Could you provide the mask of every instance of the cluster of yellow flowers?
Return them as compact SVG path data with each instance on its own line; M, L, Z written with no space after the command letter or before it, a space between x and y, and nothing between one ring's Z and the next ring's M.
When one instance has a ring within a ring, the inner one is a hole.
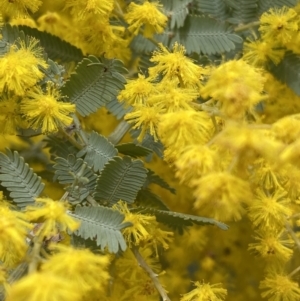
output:
M27 207L24 212L13 211L3 199L0 204L0 258L5 268L0 268L0 281L8 293L7 301L40 300L77 300L153 300L160 298L152 281L158 276L172 297L181 294L181 301L222 301L227 295L229 300L259 300L260 296L255 290L258 286L263 290L261 296L272 301L296 301L300 299L300 288L294 277L299 270L299 260L294 256L300 247L299 234L296 230L299 225L300 172L299 168L300 98L288 87L274 78L267 67L270 62L278 65L288 50L300 54L300 4L293 8L272 9L261 16L259 26L260 38L254 37L245 42L241 58L223 62L217 66L203 67L187 57L185 47L175 42L170 50L161 43L150 59L154 66L148 68L148 74L139 73L138 78L129 80L117 99L132 110L125 115L125 120L140 131L138 141L142 141L147 133L164 144L164 163L155 158L150 165L164 177L174 183L177 189L177 203L167 194L166 201L170 207L232 223L230 234L220 234L213 230L194 228L180 237L161 229L154 217L130 212L125 203L119 202L113 207L122 213L131 225L122 231L130 249L140 253L155 275L152 280L143 270L131 251L127 250L122 256L96 255L88 250L75 250L68 246L55 246L45 261L35 257L35 251L28 252L29 245L26 241L34 242L33 248L61 232L76 230L80 225L67 214L68 206L62 201L54 201L50 198L36 200L36 206ZM108 58L120 58L128 65L132 57L129 45L138 32L151 39L155 33L162 33L168 20L160 3L145 1L141 5L120 0L76 0L58 1L20 0L10 1L0 0L1 14L13 24L26 25L51 33L80 48L84 54L104 55ZM18 41L9 47L8 52L0 57L0 129L2 133L13 134L20 128L41 129L42 133L54 133L73 122L70 114L75 114L75 105L62 100L59 87L47 82L42 89L40 83L46 76L41 70L49 67L37 40L33 39ZM9 288L5 271L21 262L30 253L29 274ZM84 120L87 130L98 127L105 131L99 121L100 111ZM110 20L121 17L129 24L128 28L113 24ZM253 254L263 259L253 273ZM168 251L160 257L160 247ZM228 290L222 288L219 282L225 282ZM247 280L246 273L255 274ZM108 284L110 276L115 285ZM189 280L196 280L192 288ZM260 104L264 106L263 113L259 109ZM28 17L35 12L36 18ZM158 274L163 269L167 272Z

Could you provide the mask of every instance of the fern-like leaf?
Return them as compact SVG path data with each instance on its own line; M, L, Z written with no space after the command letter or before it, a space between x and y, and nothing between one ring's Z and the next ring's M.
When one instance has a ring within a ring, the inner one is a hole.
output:
M131 143L123 143L125 144L121 144L114 146L117 148L118 152L135 158L139 157L143 157L148 155L152 153L152 150L149 149L145 147Z
M104 137L93 131L88 139L88 144L81 150L77 153L77 157L83 157L84 155L84 160L89 166L93 167L94 171L97 172L102 170L104 166L112 157L116 156L118 152L116 148Z
M147 173L147 170L145 169L141 160L132 160L130 157L126 156L122 158L120 157L115 157L108 162L105 166L101 173L97 183L96 190L94 194L94 199L101 201L105 201L112 205L119 201L120 199L129 203L133 203L136 197L138 192L142 187L145 181Z
M41 178L37 176L20 155L16 151L13 153L9 150L7 150L7 155L0 153L0 177L1 185L6 188L10 192L10 196L16 204L20 207L24 207L30 204L34 203L34 199L39 196L43 189L45 185L41 182Z
M194 16L188 16L183 27L176 31L175 29L171 36L169 32L165 32L161 35L157 35L157 40L166 45L170 46L176 42L182 43L185 47L188 55L194 52L211 55L212 54L220 54L235 49L235 43L242 43L242 38L232 32L232 31L224 22L220 22L208 17Z
M68 213L73 217L81 222L80 228L74 234L86 239L95 240L98 246L103 250L107 247L110 252L115 253L119 252L119 250L125 251L127 247L126 243L122 234L121 230L131 225L130 223L123 223L124 217L121 213L115 210L101 206L97 207L83 207L77 206L74 213Z
M277 79L284 83L292 89L296 94L300 96L300 84L299 86L300 78L300 55L295 54L290 51L287 51L283 59L277 66L273 65L271 69L271 71Z
M215 225L224 230L228 230L228 226L225 224L217 221L211 218L202 217L186 214L170 211L160 210L153 208L145 208L139 207L141 208L132 209L132 212L139 212L143 214L150 214L155 216L157 221L166 225L182 234L185 227L192 226L193 224L200 225Z
M116 97L119 91L123 89L126 81L122 74L126 72L126 70L123 66L122 62L116 59L112 60L104 59L106 58L99 59L94 56L89 56L88 58L84 58L77 66L76 71L66 83L66 84L62 89L62 93L68 96L70 101L76 105L77 110L82 116L86 116L96 111L100 108L104 106L110 101Z
M299 1L295 0L258 0L258 14L259 16L271 8L287 6L285 7L294 7L297 3Z
M197 11L199 11L205 14L210 17L214 18L214 19L222 21L226 20L229 16L228 8L226 5L224 0L194 0L192 8Z
M124 103L118 101L117 98L114 98L106 104L106 107L109 112L114 115L117 119L118 120L122 119L126 113L130 112L132 109L131 107L127 108L124 107Z
M146 181L144 185L146 187L151 184L156 184L169 191L174 194L176 193L176 190L170 186L169 185L168 183L153 171L149 169L148 170L147 177Z
M135 203L138 207L142 207L159 209L162 210L169 211L169 209L166 204L162 201L160 197L147 188L142 188L138 193Z
M232 18L226 20L232 23L237 24L247 23L252 21L257 20L257 15L258 5L257 0L226 0L227 3L232 10Z
M97 176L93 173L90 167L80 158L76 159L75 155L69 155L67 159L59 157L55 159L56 163L53 167L55 169L55 173L54 180L58 180L60 184L73 184L67 187L67 191L69 191L70 202L76 203L80 202L93 192L96 185Z

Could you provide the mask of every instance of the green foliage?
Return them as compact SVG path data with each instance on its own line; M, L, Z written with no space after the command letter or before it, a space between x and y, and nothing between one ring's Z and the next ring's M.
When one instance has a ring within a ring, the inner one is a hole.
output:
M169 191L174 194L176 193L176 190L174 188L170 187L168 183L163 179L152 171L153 170L148 169L147 177L146 181L144 185L146 187L151 184L156 184L162 187L163 188L167 189Z
M271 8L278 7L284 7L282 6L290 7L294 6L297 4L297 0L258 0L258 15L260 15Z
M228 20L232 23L236 24L240 24L247 23L253 21L257 18L257 9L258 7L257 0L226 0L227 4L228 4L232 11L232 17Z
M222 0L196 0L192 3L195 7L195 9L217 20L219 20L224 21L224 20L229 18L229 8L226 4L226 1Z
M7 155L0 153L0 177L1 185L7 189L11 193L9 195L13 200L19 207L24 207L30 204L34 203L34 199L40 195L44 188L44 184L41 182L41 178L37 176L24 160L18 153L17 151L12 152L7 148Z
M81 150L77 153L77 157L83 157L84 155L84 160L89 166L93 167L94 171L97 172L101 171L106 163L113 157L117 155L118 151L105 137L93 131L88 139L88 144Z
M143 214L147 214L154 215L157 221L170 227L175 231L178 231L181 235L183 232L185 227L188 227L194 225L215 225L224 230L228 229L227 225L210 218L196 216L172 211L168 211L152 208L148 208L138 207L140 208L133 209L132 212L139 212Z
M125 114L128 113L131 109L130 107L126 109L124 108L124 104L118 101L117 98L114 98L106 104L106 106L107 110L111 113L119 120L124 117Z
M53 160L54 160L55 157L60 157L67 158L69 154L77 155L78 149L68 141L57 136L53 135L48 135L45 139L46 144L49 149L51 155Z
M124 143L114 146L117 148L118 152L135 158L140 157L146 156L152 153L153 152L149 149L145 147L131 143Z
M299 84L300 78L300 56L295 54L290 51L287 51L284 58L276 67L274 64L271 70L275 77L281 81L281 82L285 83L298 95L300 95L300 88Z
M103 58L99 59L94 56L89 56L88 58L84 58L78 65L76 69L76 73L73 74L62 89L63 95L67 95L69 97L69 101L75 104L78 112L83 116L87 116L92 113L97 111L100 108L104 106L110 101L115 98L119 91L123 88L126 81L122 74L127 70L123 67L123 63L119 60L110 60Z
M78 203L84 200L87 196L93 192L96 185L97 175L93 173L90 167L80 158L76 159L75 156L70 154L67 159L59 157L55 159L56 163L54 166L55 172L54 180L58 180L60 184L71 184L66 189L69 193L69 200L73 203Z
M132 160L130 157L126 156L123 158L119 157L115 157L108 162L105 166L100 175L98 179L96 189L94 194L94 198L98 201L103 201L111 205L114 204L120 200L126 201L128 203L133 203L136 197L138 192L144 184L147 174L147 170L145 169L141 160Z
M169 209L166 204L164 204L163 200L157 195L153 193L150 189L146 188L142 188L138 193L135 203L138 207L143 207L159 209L163 210L168 211Z
M80 228L75 232L75 234L85 239L95 240L97 245L103 250L107 247L109 252L116 253L120 251L120 250L125 251L127 247L126 243L122 235L121 230L131 225L129 222L123 223L124 217L121 213L113 209L100 206L98 207L84 207L76 206L75 213L68 213L73 217L81 222Z

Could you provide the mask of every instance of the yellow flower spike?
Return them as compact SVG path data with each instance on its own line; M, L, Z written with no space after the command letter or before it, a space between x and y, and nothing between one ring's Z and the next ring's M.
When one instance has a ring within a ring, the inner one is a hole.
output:
M0 0L1 13L4 15L8 15L9 17L25 15L28 15L29 12L34 13L37 11L42 4L42 0L12 0L8 1L4 0Z
M29 220L36 222L43 223L43 224L39 231L39 235L43 238L44 237L49 237L58 233L58 227L60 231L65 231L68 229L74 231L79 228L80 223L67 214L68 206L65 202L55 201L49 198L37 198L36 201L38 205L36 206L30 206L26 207L26 215ZM37 206L41 204L43 206Z
M227 290L222 288L220 283L211 285L208 283L206 283L197 281L193 283L196 288L188 293L184 294L181 298L180 301L206 301L210 300L215 301L220 301L224 300L227 294Z
M137 139L139 140L137 141L142 141L148 131L151 134L156 142L158 140L157 133L157 125L160 119L160 114L159 110L155 107L146 106L142 105L135 105L133 111L131 112L126 114L124 118L124 119L130 123L134 123L133 129L140 129L141 127L141 132Z
M136 4L133 2L131 2L128 7L128 12L124 16L125 20L129 25L128 30L135 35L137 35L141 27L144 26L143 36L151 38L154 33L162 33L166 25L168 18L160 11L162 7L158 2L150 2L146 1L141 5Z
M226 172L213 172L201 178L196 180L192 183L194 187L194 196L196 200L194 206L202 216L211 216L219 220L225 221L240 220L243 214L246 212L244 206L252 200L252 194L249 183L237 177Z
M151 233L149 232L149 228L154 221L156 220L154 216L149 216L137 213L131 213L127 207L127 203L121 201L112 207L119 211L126 216L125 217L124 222L129 222L133 225L122 230L124 236L129 245L130 246L134 245L138 245L142 242L146 241L151 237Z
M298 301L300 298L300 291L299 284L293 281L285 274L272 271L267 276L264 280L260 282L260 289L265 290L265 291L261 293L262 297L265 298L267 297L269 301Z
M35 87L27 93L26 97L22 99L21 106L21 111L24 115L26 120L33 129L37 129L41 128L43 133L48 133L57 132L60 127L64 127L68 125L72 122L72 118L67 115L75 112L75 105L70 103L57 101L61 96L59 91L55 88L53 84L49 82L47 86L46 93L44 93L40 87Z
M163 80L171 80L178 79L181 87L201 87L201 83L200 81L207 72L204 68L193 63L193 60L185 56L186 51L184 46L179 44L176 42L173 47L173 52L170 52L166 47L159 43L160 50L154 51L152 57L149 61L156 63L156 66L149 68L149 75L152 80L158 79L159 75L163 75Z
M281 230L285 226L285 222L286 218L292 214L292 210L289 206L291 202L287 195L287 192L281 189L276 189L274 193L271 194L267 193L263 190L258 189L256 193L255 199L253 200L248 208L248 215L254 226L264 230Z
M208 80L204 87L201 90L202 97L206 98L210 97L220 102L221 112L227 117L234 119L239 119L244 118L246 111L253 110L253 108L257 103L266 98L266 96L262 95L264 83L266 79L263 75L261 70L255 68L242 60L233 60L222 64L212 71Z
M74 248L61 245L55 245L49 248L56 252L50 256L48 261L42 265L41 271L47 273L52 273L61 277L67 282L72 282L74 287L80 290L84 295L93 291L98 293L102 292L103 293L106 287L109 276L108 269L110 262L110 257L108 256L97 255L93 253L88 249L74 249Z
M294 241L290 238L284 232L280 231L281 232L276 232L268 230L264 230L257 232L257 236L254 238L259 242L255 243L250 243L248 249L254 252L270 262L275 264L279 264L287 262L291 258L293 251Z
M42 50L38 45L38 39L30 38L29 42L20 41L20 48L18 49L16 45L11 45L9 52L0 58L0 93L7 89L15 94L20 96L24 96L27 89L33 86L40 80L45 76L39 69L39 65L43 68L47 68L48 65L46 63L43 59Z
M83 296L77 286L74 286L73 282L52 273L45 273L35 272L24 277L20 280L14 283L11 287L6 301L21 301L25 300L36 301L81 301Z
M8 205L2 201L0 204L0 260L3 261L3 264L8 267L14 267L25 255L28 247L26 243L26 238L29 231L32 227L27 221L26 217L23 213L15 211L10 210Z
M244 47L243 52L243 60L247 61L250 64L256 67L261 67L265 66L268 61L270 60L276 65L281 61L285 53L284 49L279 47L278 42L261 40L256 40L252 41L250 40L245 42L243 46Z
M284 44L289 42L298 29L298 16L295 10L291 8L285 6L281 8L272 8L268 11L262 14L260 20L260 24L259 30L262 34L262 39L269 41L277 41L284 45Z
M150 80L143 75L139 74L138 73L138 78L133 80L129 80L127 84L125 85L125 89L121 91L117 97L119 101L124 101L127 106L134 105L144 105L147 101L148 97L153 93L155 92L155 85L149 81Z

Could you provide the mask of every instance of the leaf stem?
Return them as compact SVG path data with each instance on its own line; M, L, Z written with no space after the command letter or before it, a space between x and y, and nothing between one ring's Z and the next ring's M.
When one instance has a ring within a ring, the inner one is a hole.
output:
M158 275L154 273L152 269L150 268L141 255L138 250L138 247L133 247L131 249L137 260L140 266L147 272L160 295L161 295L163 301L171 301L164 289L160 283L157 278Z
M123 137L126 133L131 127L131 125L125 121L121 121L110 135L107 137L108 141L109 141L114 145L118 144Z
M237 32L243 31L250 28L257 26L261 25L260 24L260 21L255 21L244 25L241 25L235 28L234 31Z

